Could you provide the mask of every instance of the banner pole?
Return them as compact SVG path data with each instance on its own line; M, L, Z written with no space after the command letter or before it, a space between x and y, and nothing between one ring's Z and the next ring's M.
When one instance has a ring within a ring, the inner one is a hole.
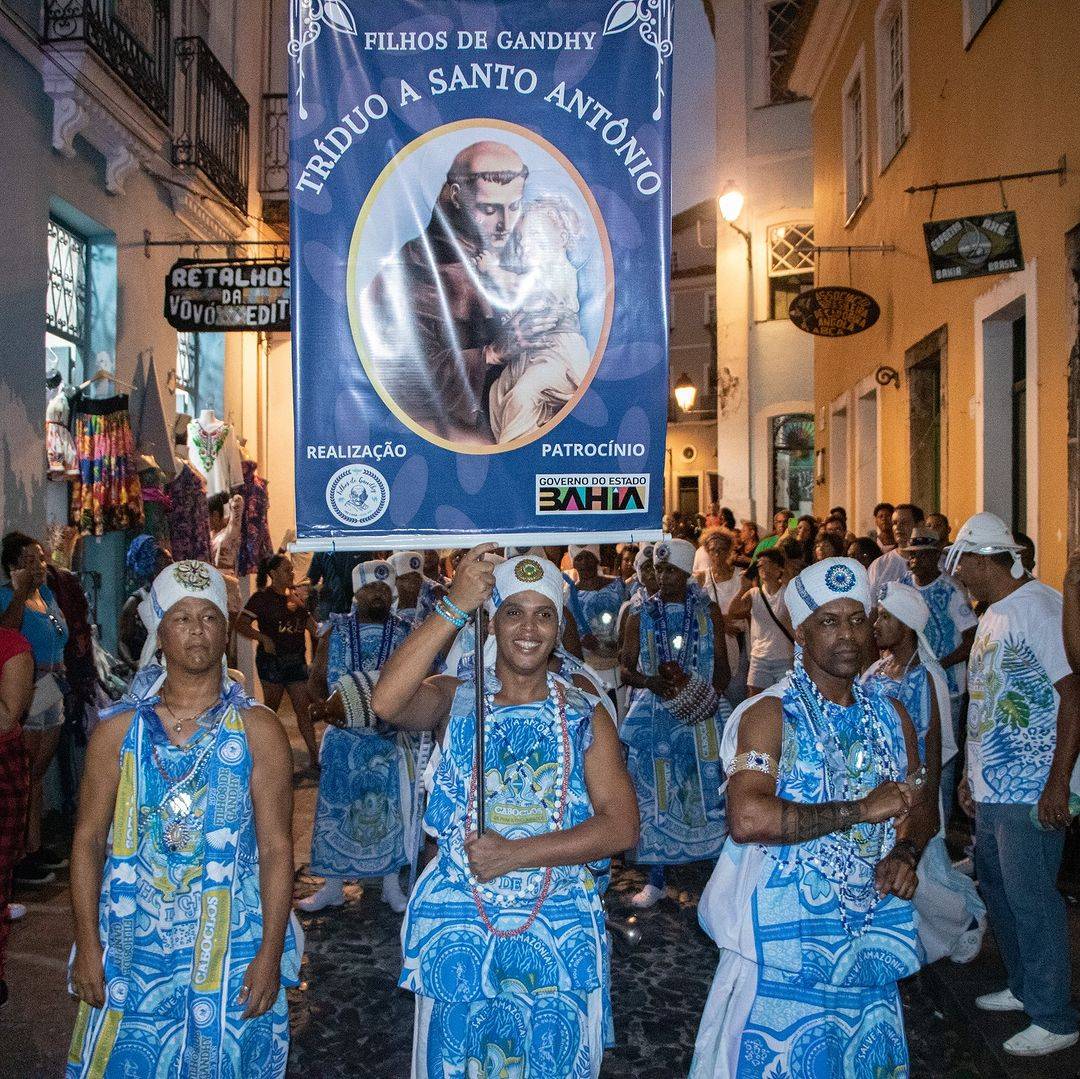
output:
M478 607L473 614L474 642L475 703L475 764L477 779L475 818L478 836L485 834L485 698L484 643L482 637L482 607Z

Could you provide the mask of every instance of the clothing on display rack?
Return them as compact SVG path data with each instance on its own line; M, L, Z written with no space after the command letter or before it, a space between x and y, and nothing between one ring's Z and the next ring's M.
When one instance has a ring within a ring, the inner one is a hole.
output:
M171 499L166 491L166 475L154 457L145 455L140 458L139 475L143 497L146 531L156 539L160 545L168 547L170 543L169 513L172 507Z
M206 484L201 475L185 463L180 469L176 477L165 489L171 504L168 514L169 535L174 561L194 560L212 563Z
M188 433L189 463L206 481L208 497L220 493L229 493L243 486L244 480L239 449L233 427L218 418L212 410L203 410L198 417L189 424Z
M151 457L156 461L163 475L163 482L171 481L176 475L178 467L172 455L173 445L173 435L165 416L154 360L152 356L147 365L137 421L135 425L136 443L139 454Z
M84 531L99 536L107 532L142 526L144 518L141 490L134 457L134 441L129 419L127 394L121 394L98 400L82 396L76 399L75 441L80 475L73 483L71 494L71 521Z
M57 481L67 481L78 478L79 472L75 445L70 429L70 400L71 388L61 382L50 397L46 408L45 441L48 466L48 478Z
M255 572L260 562L275 553L268 526L269 495L267 481L258 475L256 462L248 460L242 462L244 481L243 492L244 506L236 571L239 577Z

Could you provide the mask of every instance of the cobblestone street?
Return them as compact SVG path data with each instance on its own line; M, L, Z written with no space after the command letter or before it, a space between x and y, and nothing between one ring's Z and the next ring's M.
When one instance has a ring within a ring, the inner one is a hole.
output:
M399 918L381 901L378 881L346 888L347 905L301 918L307 935L302 987L289 992L293 1037L289 1077L309 1079L408 1079L413 1005L411 994L396 987L400 967ZM605 1055L603 1079L680 1079L687 1074L697 1027L716 962L716 948L697 926L696 905L710 868L699 863L669 872L669 897L637 919L642 941L633 947L617 937L613 948L613 992L617 1045ZM999 987L1003 975L991 942L975 964L959 968L945 961L902 985L913 1079L1072 1079L1080 1075L1080 1049L1038 1062L1007 1058L991 1049L1027 1022L1021 1017L978 1014L970 1004L976 994ZM13 997L0 1018L0 1079L56 1079L62 1072L75 1009L65 990L64 972L72 935L65 870L55 884L17 896L29 902L29 914L11 933L9 973ZM297 898L310 893L317 883L305 875L316 789L308 780L296 790L295 849L298 867ZM629 898L644 882L639 870L616 867L608 902L610 915L624 920L630 913ZM1070 924L1074 949L1080 946L1080 916L1070 903Z

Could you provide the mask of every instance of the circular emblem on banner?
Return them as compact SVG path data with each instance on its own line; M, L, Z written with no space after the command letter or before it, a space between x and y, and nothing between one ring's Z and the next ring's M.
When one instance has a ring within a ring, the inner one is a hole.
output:
M838 593L848 593L856 586L856 577L854 573L849 567L842 565L835 565L828 570L825 577L826 587L831 591Z
M543 569L534 559L526 559L518 563L514 570L516 578L525 583L535 583L543 578Z
M875 324L880 316L880 307L873 297L856 289L840 286L825 286L801 292L791 303L789 309L789 318L799 329L818 336L831 337L841 337L853 335L866 330Z
M352 527L365 527L380 519L389 504L390 492L386 479L376 469L364 464L349 464L334 473L327 484L326 497L328 508L338 521Z

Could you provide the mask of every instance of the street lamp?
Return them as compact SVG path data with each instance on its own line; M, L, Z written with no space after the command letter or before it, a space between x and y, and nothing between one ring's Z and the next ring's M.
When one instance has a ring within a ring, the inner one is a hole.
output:
M733 180L729 180L717 200L720 214L723 219L731 228L742 236L746 242L748 267L752 268L752 240L749 232L739 227L735 222L741 215L744 207L745 199L743 194L735 184Z
M687 374L683 373L674 385L673 390L679 408L684 412L692 412L697 396L697 391L696 387Z

